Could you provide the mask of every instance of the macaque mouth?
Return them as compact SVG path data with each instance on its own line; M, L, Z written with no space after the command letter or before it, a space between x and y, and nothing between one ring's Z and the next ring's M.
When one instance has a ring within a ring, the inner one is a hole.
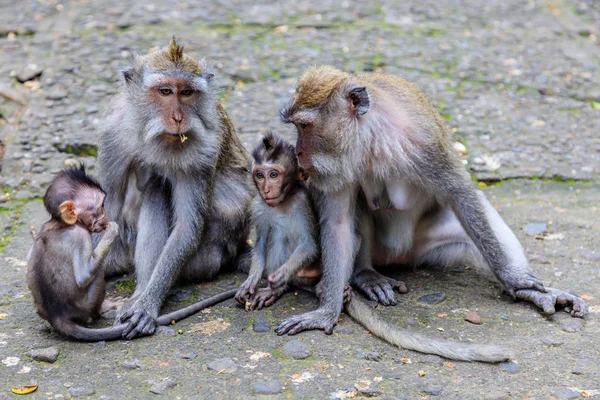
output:
M165 132L165 136L169 142L177 142L184 143L189 137L189 132L183 132L173 133Z
M278 205L281 201L283 197L283 194L273 198L264 198L265 203L270 206L272 207Z

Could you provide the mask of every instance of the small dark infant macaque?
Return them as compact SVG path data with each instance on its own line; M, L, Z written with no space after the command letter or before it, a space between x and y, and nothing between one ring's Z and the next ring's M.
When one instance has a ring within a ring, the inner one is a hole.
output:
M43 225L29 253L27 277L37 313L62 335L72 338L78 338L80 334L88 329L82 326L87 323L89 319L98 317L105 297L105 284L103 262L113 241L118 235L118 225L114 222L109 222L103 206L105 194L98 183L87 175L83 166L62 170L52 181L44 197L45 208L51 214L51 219ZM94 250L92 243L92 232L103 232L103 236Z
M254 223L256 230L256 241L253 251L252 263L248 278L240 287L235 297L241 304L249 303L250 309L260 309L264 306L270 306L292 286L313 291L321 275L321 269L318 263L319 258L318 231L307 187L303 170L299 168L294 146L272 134L267 134L253 152L252 176L259 193L254 199L253 208ZM269 286L257 290L260 279L266 275Z

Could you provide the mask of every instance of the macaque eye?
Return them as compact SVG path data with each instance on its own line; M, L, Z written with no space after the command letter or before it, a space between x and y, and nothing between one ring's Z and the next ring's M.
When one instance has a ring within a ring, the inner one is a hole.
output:
M160 86L159 91L161 94L166 96L171 94L173 93L172 89L171 89L167 87L161 87Z
M297 123L297 127L298 127L302 129L306 129L308 125L307 123L303 122L299 122Z
M260 172L256 173L257 180L258 179L262 179L264 178L264 174L261 172Z
M193 94L193 90L191 89L184 89L180 91L180 93L181 95L187 97L191 96Z
M279 172L275 171L271 171L269 175L271 179L275 179L279 176Z

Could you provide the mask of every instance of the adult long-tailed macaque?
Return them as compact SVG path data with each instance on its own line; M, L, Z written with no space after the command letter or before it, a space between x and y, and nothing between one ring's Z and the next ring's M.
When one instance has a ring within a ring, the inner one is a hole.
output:
M253 177L259 193L254 200L254 216L257 237L249 276L236 293L236 300L244 305L249 301L251 309L260 309L264 306L271 306L291 285L314 292L321 275L318 240L318 230L309 194L305 184L305 174L299 169L294 147L269 133L253 152ZM459 360L497 362L511 358L515 354L512 350L502 346L467 344L438 340L403 330L379 318L373 310L350 291L346 289L344 299L346 312L377 336L400 347ZM266 271L269 287L257 289L257 285Z
M126 338L153 333L160 307L167 292L176 280L195 281L210 279L225 267L239 264L250 251L246 242L249 229L250 207L254 192L248 173L249 159L220 101L210 73L205 62L199 62L183 53L183 48L173 39L167 48L136 57L131 68L123 71L121 88L111 104L101 135L99 161L101 183L107 194L106 207L109 217L131 230L118 238L126 242L120 249L135 248L134 261L136 276L136 290L117 317L116 323L127 322ZM126 210L123 203L140 195L141 191L139 216L132 212L129 217L138 221L124 221ZM127 251L123 251L112 260L116 264L128 265Z
M533 302L548 314L555 312L555 305L569 305L573 316L582 317L585 313L585 303L579 298L560 290L547 287L529 270L524 252L517 238L482 193L475 189L452 146L450 133L440 115L416 86L398 77L378 74L353 75L327 66L309 68L301 78L290 102L281 112L283 122L294 124L298 132L296 149L300 166L308 172L321 227L320 236L323 271L320 306L317 310L285 320L277 328L278 333L294 334L307 329L321 329L330 334L342 309L344 285L349 280L370 298L385 304L395 304L393 289L399 283L376 272L373 265L434 263L446 265L468 263L489 267L511 296ZM374 201L377 196L385 196L381 204L393 203L389 210L380 209ZM365 182L383 182L387 188L384 192L379 184L370 185ZM355 231L359 232L360 242L355 239ZM395 198L400 199L399 206L394 205ZM372 197L365 200L365 191Z
M80 341L95 341L120 339L128 325L124 324L108 328L91 329L83 326L90 319L98 317L105 298L105 284L103 263L110 247L118 235L118 225L114 222L109 222L103 207L105 198L105 194L97 182L86 174L84 167L62 170L52 181L44 197L44 204L51 217L50 221L46 222L36 237L29 255L27 274L28 282L38 314L49 322L52 327L63 336ZM166 325L187 317L207 307L232 297L236 291L231 290L162 316L157 319L157 324ZM96 247L92 246L92 233L101 233L102 237Z

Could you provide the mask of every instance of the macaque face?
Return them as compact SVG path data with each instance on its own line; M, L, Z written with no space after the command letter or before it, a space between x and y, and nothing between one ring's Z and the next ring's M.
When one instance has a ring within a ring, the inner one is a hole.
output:
M266 204L272 207L276 206L282 202L285 198L286 192L285 186L287 170L278 164L265 163L255 166L253 170L253 178L260 195L264 200Z
M102 232L107 226L109 221L104 209L104 204L105 194L96 190L85 190L85 193L82 194L79 199L75 201L78 222L85 226L90 232Z

